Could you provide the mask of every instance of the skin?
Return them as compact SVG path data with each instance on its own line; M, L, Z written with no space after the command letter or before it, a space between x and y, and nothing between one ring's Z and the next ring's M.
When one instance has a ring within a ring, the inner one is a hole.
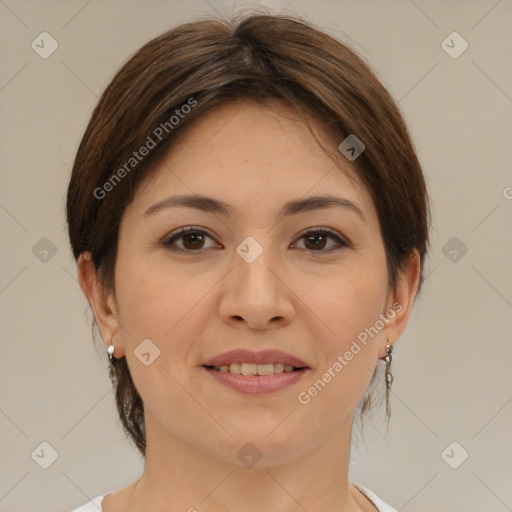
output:
M354 410L366 391L378 359L384 357L387 338L393 344L405 329L416 293L420 274L419 255L415 250L394 294L388 285L385 254L377 214L369 193L361 183L348 177L353 171L347 159L345 173L332 164L303 123L287 108L244 101L224 106L202 117L139 187L122 217L115 273L116 297L101 288L88 252L77 261L80 284L91 305L106 346L115 344L115 357L126 356L135 384L145 404L147 449L144 472L136 482L104 498L104 512L176 510L259 512L324 511L375 511L376 507L347 481L350 439ZM236 347L257 351L274 347L301 358L311 368L298 384L266 395L244 395L219 384L201 366L207 359ZM396 301L403 307L306 406L297 401L298 392L307 390L351 345L361 331L375 323ZM149 207L171 195L197 193L230 203L234 211L231 217L184 207L163 209L146 218L142 215ZM326 193L348 199L361 208L365 221L349 208L332 207L280 218L275 217L285 201ZM162 243L170 233L189 225L207 232L203 242L184 237L174 243L190 253L172 251ZM138 345L147 337L160 349L160 356L147 367L133 355ZM332 239L309 244L303 233L319 227L329 228L350 244L341 247ZM248 264L234 250L249 235L263 247L262 255ZM249 469L235 455L249 441L262 453L262 458ZM311 120L318 138L324 137L321 126Z

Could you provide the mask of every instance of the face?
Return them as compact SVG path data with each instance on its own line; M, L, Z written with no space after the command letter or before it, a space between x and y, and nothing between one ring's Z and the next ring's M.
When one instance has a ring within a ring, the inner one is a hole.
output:
M122 218L115 274L116 300L112 319L99 325L104 338L116 344L116 358L125 354L135 383L145 405L147 427L224 460L241 464L235 453L249 441L265 455L262 464L286 461L315 449L351 422L354 409L366 390L387 337L395 342L399 309L388 284L385 254L377 214L369 194L359 181L346 177L352 170L347 160L345 173L328 159L303 122L283 107L268 108L249 102L226 105L204 116L140 186ZM245 373L278 371L283 360L305 369L268 376L239 376L204 367L210 359L232 350L246 350L254 354L267 350L278 350L302 362L288 360L286 355L271 355L276 366L242 366ZM170 202L170 197L193 194L212 198L215 202L204 201L201 208ZM341 202L320 205L302 201L313 196L329 196ZM322 137L320 126L310 120L318 137Z

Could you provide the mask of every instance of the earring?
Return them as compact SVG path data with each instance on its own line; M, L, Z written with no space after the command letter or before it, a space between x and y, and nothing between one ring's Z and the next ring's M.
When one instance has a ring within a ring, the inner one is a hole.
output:
M110 344L107 349L107 352L109 356L110 361L112 361L115 348L116 347L112 344Z
M388 339L386 343L386 355L384 359L386 363L385 375L386 383L386 412L389 418L390 414L389 395L392 383L394 379L391 373L391 364L392 358L391 354L393 348Z

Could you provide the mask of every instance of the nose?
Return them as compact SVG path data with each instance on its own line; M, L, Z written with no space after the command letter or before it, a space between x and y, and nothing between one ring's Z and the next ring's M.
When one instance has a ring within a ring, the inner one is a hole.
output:
M271 254L269 250L265 250L253 261L249 263L235 253L233 259L233 268L227 275L223 281L223 288L219 306L219 314L224 322L231 325L240 325L244 323L250 328L259 330L274 329L286 326L291 322L295 314L294 295L286 283L282 265L278 264L276 257Z

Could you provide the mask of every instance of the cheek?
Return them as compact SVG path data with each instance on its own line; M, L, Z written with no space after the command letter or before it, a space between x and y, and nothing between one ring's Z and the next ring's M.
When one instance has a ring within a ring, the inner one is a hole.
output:
M189 281L178 273L172 270L149 264L142 259L128 258L120 262L117 271L117 286L120 314L127 331L131 337L146 337L160 339L175 325L179 318L183 317L192 307L194 298L200 291L195 289L193 281Z
M203 292L203 286L196 285L183 275L170 278L162 268L134 260L119 262L117 288L122 327L121 334L125 349L128 366L135 385L145 404L162 420L173 417L173 411L190 409L191 405L190 398L180 384L187 381L187 357L193 344L198 324L194 322L198 302ZM144 361L144 353L150 353Z
M330 280L329 287L330 292L325 292L318 299L322 306L319 310L323 312L332 331L332 346L338 350L355 338L366 328L373 325L377 321L385 303L387 277L379 266L367 265L361 268L355 266L346 269Z
M323 358L314 376L308 384L314 386L304 390L310 398L318 397L316 404L319 408L329 407L343 415L348 410L359 402L367 388L372 376L377 361L379 333L374 330L382 312L387 290L387 276L381 265L366 265L360 270L356 267L346 269L330 282L329 293L323 293L320 311L320 315L330 329L320 345L323 349Z
M153 265L142 258L137 259L120 261L118 277L118 300L123 327L121 333L129 365L134 370L133 379L144 379L147 372L141 371L140 364L135 358L141 350L143 340L149 339L156 347L155 351L159 356L149 367L153 370L165 368L177 378L185 376L189 365L195 365L194 351L204 325L211 317L212 306L204 295L219 281L216 274L209 275L190 272L186 273L164 264ZM171 376L167 374L163 376L166 380Z

